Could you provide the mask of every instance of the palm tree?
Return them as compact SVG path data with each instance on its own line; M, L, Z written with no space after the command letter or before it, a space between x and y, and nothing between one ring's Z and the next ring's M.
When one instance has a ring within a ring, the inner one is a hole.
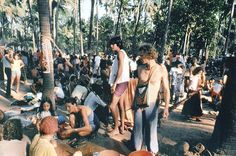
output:
M50 25L49 5L49 1L47 0L38 0L38 6L40 26L41 38L41 46L43 54L43 58L44 58L42 63L43 65L44 70L45 69L43 73L43 97L47 97L51 99L53 103L53 108L55 111L55 103L53 91L54 89L54 79L53 62L53 58L52 51Z
M90 22L89 34L88 39L88 50L91 50L92 34L93 28L94 11L95 0L91 0L91 7Z
M123 0L120 0L120 4L119 9L117 22L115 31L115 35L119 34L118 33L119 25L121 17L122 10L123 6Z
M82 24L81 11L81 0L78 0L78 3L79 7L78 5L79 9L78 7L79 11L79 23L80 37L80 47L81 55L83 56L84 55L83 40Z
M170 0L169 2L168 13L167 20L166 24L165 31L162 44L161 51L159 58L160 58L160 62L163 62L164 53L165 51L165 47L168 35L169 24L170 22L171 12L172 8L173 0Z
M133 43L132 50L133 51L134 51L136 47L136 38L138 29L141 16L142 4L143 1L141 0L139 0L138 5L138 6L137 10L138 8L137 13L136 15L138 15L134 17L136 17L135 24L135 26L133 36L133 41L132 45Z
M78 0L75 0L74 3L74 17L73 28L73 32L74 40L73 40L74 54L76 51L76 28L77 22L78 8Z
M30 0L27 0L27 4L29 11L30 17L30 21L32 25L33 37L32 35L33 45L33 51L35 52L36 51L35 48L36 46L38 48L39 47L38 44L38 39L36 31L35 24L32 13L32 8L31 7Z
M59 11L61 3L61 0L58 0L57 3L57 5L54 12L53 21L53 39L54 39L56 44L58 44L58 35L57 37L58 29L58 25Z

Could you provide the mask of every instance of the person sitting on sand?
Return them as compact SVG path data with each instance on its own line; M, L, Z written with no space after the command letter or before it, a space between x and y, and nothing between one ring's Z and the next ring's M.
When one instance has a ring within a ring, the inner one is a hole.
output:
M42 120L40 124L40 134L37 134L34 138L30 147L30 156L57 156L56 150L54 149L56 144L55 145L55 140L54 142L53 137L58 130L58 124L57 119L51 116L48 116L43 119Z
M30 144L30 141L28 137L24 135L23 134L22 124L20 120L18 119L10 119L5 122L3 126L3 130L4 131L0 130L4 134L0 135L1 136L3 136L3 140L1 140L0 141L0 155L3 156L26 156L27 150L27 145ZM2 138L0 137L0 139Z
M99 129L100 125L99 119L97 117L91 108L87 107L88 106L77 105L76 100L75 98L69 98L67 99L66 100L66 108L69 113L70 113L69 118L69 126L64 128L60 134L61 138L66 138L73 137L73 135L74 133L76 137L79 136L88 136Z

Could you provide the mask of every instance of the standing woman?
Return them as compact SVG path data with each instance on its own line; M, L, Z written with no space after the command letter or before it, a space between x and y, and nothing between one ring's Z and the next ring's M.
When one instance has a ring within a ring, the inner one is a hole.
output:
M24 67L24 64L19 53L15 53L13 56L14 61L13 62L11 65L12 72L11 87L11 89L13 85L15 81L16 78L16 90L17 94L19 92L20 82L21 72L21 68Z
M203 75L203 71L202 67L197 67L192 71L192 75L190 77L190 81L188 93L189 99L186 101L182 110L182 114L190 118L191 119L198 121L202 121L199 118L203 115L202 111L201 102L201 90L203 83L202 84L203 80L202 75Z

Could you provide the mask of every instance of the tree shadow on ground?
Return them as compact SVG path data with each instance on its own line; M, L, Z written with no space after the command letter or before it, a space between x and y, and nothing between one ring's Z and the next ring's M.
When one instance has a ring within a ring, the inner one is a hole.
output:
M89 156L93 155L94 152L99 152L105 150L113 150L118 152L123 155L128 155L130 152L126 146L121 142L107 136L102 134L97 134L96 136L85 143L81 145L76 149L80 150L83 154L83 156Z

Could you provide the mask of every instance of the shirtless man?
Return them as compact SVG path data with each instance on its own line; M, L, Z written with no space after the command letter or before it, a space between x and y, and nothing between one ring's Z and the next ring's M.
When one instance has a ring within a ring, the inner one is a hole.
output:
M168 73L165 67L156 63L157 53L155 49L150 45L144 45L139 48L141 63L138 64L138 84L135 95L134 104L134 126L133 137L135 150L141 150L144 139L148 151L152 152L153 154L157 154L159 150L158 144L157 133L158 109L158 94L161 86L163 88L165 105L163 117L167 118L169 114L168 110L169 106L170 95L168 77Z

